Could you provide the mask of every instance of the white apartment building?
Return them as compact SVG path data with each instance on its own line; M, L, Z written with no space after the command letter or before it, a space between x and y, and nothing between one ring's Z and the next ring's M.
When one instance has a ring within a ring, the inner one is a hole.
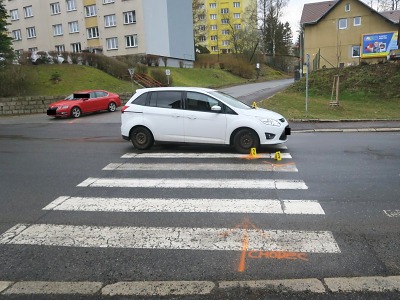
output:
M195 58L194 47L192 6L191 1L185 0L5 0L4 4L9 14L8 25L9 32L13 40L13 48L17 51L37 51L80 52L86 50L97 53L102 53L107 56L115 56L137 54L147 54L162 57L167 57L168 66L179 66L179 62L184 62L185 66L192 66Z

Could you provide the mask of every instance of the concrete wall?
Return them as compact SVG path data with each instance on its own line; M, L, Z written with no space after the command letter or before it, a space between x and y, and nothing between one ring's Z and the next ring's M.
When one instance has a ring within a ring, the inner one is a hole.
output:
M19 115L27 114L46 113L48 107L50 103L57 101L63 98L63 96L29 96L25 97L0 98L0 116L4 116ZM128 93L124 94L119 94L122 102L124 105L131 97L133 93Z

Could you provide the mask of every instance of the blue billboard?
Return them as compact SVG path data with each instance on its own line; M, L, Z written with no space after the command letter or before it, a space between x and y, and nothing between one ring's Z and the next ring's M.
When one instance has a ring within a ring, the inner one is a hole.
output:
M398 37L398 32L386 32L384 33L366 34L362 35L361 58L373 58L386 57L391 50L398 49L397 41Z

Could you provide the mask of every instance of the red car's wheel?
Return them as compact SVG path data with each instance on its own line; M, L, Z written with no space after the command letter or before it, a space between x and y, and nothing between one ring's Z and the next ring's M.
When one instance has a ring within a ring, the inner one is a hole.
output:
M114 102L110 102L108 106L108 110L109 112L113 112L116 111L117 106L116 105Z
M71 117L75 118L79 118L81 115L81 109L78 107L73 107L71 110Z

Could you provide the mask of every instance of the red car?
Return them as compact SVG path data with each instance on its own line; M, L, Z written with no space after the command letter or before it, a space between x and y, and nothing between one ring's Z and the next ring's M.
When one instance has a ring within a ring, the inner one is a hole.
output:
M113 112L115 111L117 107L121 106L121 102L119 94L112 93L104 90L86 90L84 91L76 92L68 96L63 100L58 101L50 104L47 111L47 115L57 117L71 117L78 118L83 114L106 110Z

